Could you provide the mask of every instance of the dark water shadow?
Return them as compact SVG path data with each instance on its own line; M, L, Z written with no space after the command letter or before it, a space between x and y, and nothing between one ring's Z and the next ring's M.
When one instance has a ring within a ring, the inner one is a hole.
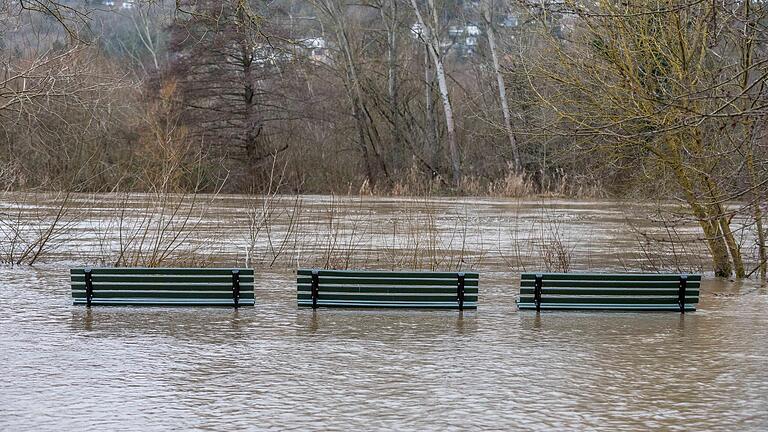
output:
M193 308L139 307L74 307L69 322L71 331L89 337L126 337L130 338L151 337L168 337L176 339L226 343L226 341L247 338L247 328L256 321L254 311L226 308Z
M414 335L420 337L440 337L446 335L467 335L478 331L477 311L412 310L406 309L391 310L371 309L342 309L320 308L315 310L299 308L296 317L297 335L308 335L357 339L364 340L385 337Z

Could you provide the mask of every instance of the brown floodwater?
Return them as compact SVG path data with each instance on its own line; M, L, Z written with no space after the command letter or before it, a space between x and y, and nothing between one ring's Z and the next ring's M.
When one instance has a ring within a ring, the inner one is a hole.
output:
M35 266L0 267L0 430L352 430L768 430L768 290L755 282L737 283L706 277L697 313L521 312L514 307L520 270L544 269L552 260L544 243L558 240L566 246L572 270L706 270L694 225L679 222L674 233L693 244L678 249L641 242L636 234L664 236L670 229L636 208L617 202L538 201L435 199L426 204L407 199L304 197L296 228L290 228L288 209L270 222L270 234L251 241L244 196L212 199L172 256L205 256L211 262L244 266L246 259L257 270L256 307L237 310L210 308L87 308L71 306L68 266L107 263L120 249L119 230L111 220L118 197L81 197L51 249ZM369 310L297 309L293 268L325 263L373 268L442 267L476 269L482 273L478 311ZM55 203L40 199L24 208L25 225L40 225ZM147 200L138 195L125 225L142 219ZM0 201L0 213L17 208L18 202ZM274 263L274 244L289 237ZM286 196L279 208L295 209L295 200Z

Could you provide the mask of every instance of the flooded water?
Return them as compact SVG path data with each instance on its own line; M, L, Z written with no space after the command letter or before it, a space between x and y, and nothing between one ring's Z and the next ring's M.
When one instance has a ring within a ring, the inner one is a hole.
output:
M241 196L76 195L65 200L60 196L7 194L0 196L0 263L9 255L17 257L39 237L50 232L52 240L44 244L38 262L107 265L209 264L240 265L273 268L320 267L394 269L411 268L527 271L544 267L550 270L700 271L708 266L706 248L700 238L700 228L675 205L604 201L528 200L509 199L340 197L316 196L256 198ZM756 256L750 237L751 223L733 222L748 261Z
M318 237L307 236L310 221L327 224L328 199L314 198L304 203L302 235L311 245L330 236L366 259L349 263L384 269L412 261L402 255L425 250L418 266L426 268L437 261L455 267L472 267L482 272L478 311L453 311L297 309L292 264L346 258L342 253L312 250L292 242L288 251L297 255L268 267L268 259L249 257L257 271L256 307L237 310L210 308L87 308L71 306L68 266L97 263L99 246L114 248L115 239L99 233L105 219L89 211L71 217L56 246L36 266L0 267L0 430L350 430L768 430L768 290L752 282L738 284L709 278L703 283L700 307L695 313L521 312L514 307L520 267L544 266L539 236L527 246L513 240L533 238L536 202L460 201L435 202L426 213L403 209L398 200L344 204L358 210L342 212L339 229L318 229ZM622 212L620 203L549 202L547 211L557 213L557 227L571 252L571 269L631 269L626 263L675 262L675 254L683 262L668 266L703 266L695 247L672 252L667 249L642 250L625 231L633 219ZM225 263L242 264L246 217L237 208L238 197L215 203L222 217L206 216L182 246L198 242ZM434 225L433 234L388 233L393 225L408 225L398 211L420 224ZM288 222L275 221L271 239L290 231ZM450 244L449 230L467 226L463 240ZM263 236L250 252L269 253ZM234 233L219 244L209 241L224 232ZM470 208L467 224L457 223ZM362 220L372 220L363 233Z

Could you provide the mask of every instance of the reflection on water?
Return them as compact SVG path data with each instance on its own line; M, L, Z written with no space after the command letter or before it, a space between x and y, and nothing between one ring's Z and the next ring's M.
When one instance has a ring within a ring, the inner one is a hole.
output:
M284 271L259 275L256 308L87 308L71 306L66 268L0 268L0 430L167 430L171 429L242 430L246 429L343 430L448 430L471 429L508 430L768 430L768 294L764 288L709 280L704 284L700 310L694 313L517 312L514 305L516 282L503 273L482 273L482 301L477 312L337 309L297 309L292 273Z

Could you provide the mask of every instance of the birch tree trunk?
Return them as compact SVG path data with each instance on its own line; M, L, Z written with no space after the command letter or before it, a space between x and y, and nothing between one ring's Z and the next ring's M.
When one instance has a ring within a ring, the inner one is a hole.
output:
M437 11L433 0L427 0L429 11L433 19L433 23L429 25L425 22L416 2L416 0L410 0L422 32L421 36L427 46L434 65L445 118L448 144L452 168L452 182L454 187L459 187L461 184L461 162L459 150L457 143L453 111L449 97L449 93L446 76L439 45L439 38L437 32L438 27L437 16Z
M429 48L425 43L424 50L424 63L425 85L425 137L427 153L431 159L431 164L433 168L433 177L437 175L440 169L440 148L438 144L437 131L437 127L435 119L433 97L434 89L433 85L434 79L434 73L431 66L431 61L429 57Z
M503 78L498 57L495 39L495 31L493 25L491 0L484 0L482 5L483 9L483 15L486 22L487 36L495 75L497 83L504 124L504 128L508 136L513 158L515 173L521 173L522 167L517 142L511 126L511 119L507 97Z

